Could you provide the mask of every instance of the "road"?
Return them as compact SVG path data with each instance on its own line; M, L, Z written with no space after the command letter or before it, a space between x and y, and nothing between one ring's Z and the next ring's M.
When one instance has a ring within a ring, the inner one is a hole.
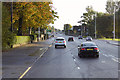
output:
M100 57L98 58L79 58L78 55L78 51L77 47L80 43L85 41L85 39L81 40L76 37L74 37L75 41L73 42L68 42L67 40L68 38L69 37L63 34L58 34L55 36L61 36L65 38L67 42L67 47L65 48L59 48L55 49L54 44L47 50L43 56L44 57L39 58L31 67L27 72L26 70L25 76L24 74L23 78L118 78L118 73L120 70L118 70L118 64L120 63L118 59L118 46L109 44L104 41L100 40L93 40L98 46L100 50Z

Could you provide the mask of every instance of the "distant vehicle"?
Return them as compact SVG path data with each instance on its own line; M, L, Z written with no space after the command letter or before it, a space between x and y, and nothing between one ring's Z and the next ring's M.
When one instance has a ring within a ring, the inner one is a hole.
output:
M83 39L83 37L82 36L78 36L78 39Z
M54 37L54 35L51 35L51 37Z
M92 37L91 36L87 36L89 37L86 37L86 41L92 41Z
M84 42L82 43L80 44L82 45L78 45L78 55L79 57L90 56L94 56L98 58L99 56L99 50L97 46L94 42Z
M68 40L69 41L74 41L74 38L73 37L69 37Z
M55 40L55 48L57 48L59 46L64 46L65 49L66 47L66 42L64 38L62 37L57 37Z

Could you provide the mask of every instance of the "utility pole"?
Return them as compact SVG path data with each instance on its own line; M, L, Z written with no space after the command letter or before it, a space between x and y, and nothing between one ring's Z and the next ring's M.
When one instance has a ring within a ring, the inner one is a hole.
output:
M114 4L114 16L113 21L114 19L113 31L113 39L115 39L115 12L116 6Z
M97 14L95 12L95 40L96 38L96 16Z

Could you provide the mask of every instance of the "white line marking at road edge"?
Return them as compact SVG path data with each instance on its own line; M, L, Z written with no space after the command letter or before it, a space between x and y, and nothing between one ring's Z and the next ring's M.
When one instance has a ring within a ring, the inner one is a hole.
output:
M32 67L28 67L28 69L20 76L18 80L20 80L22 77L23 79L23 77L31 68Z
M79 69L80 69L80 67L76 67Z

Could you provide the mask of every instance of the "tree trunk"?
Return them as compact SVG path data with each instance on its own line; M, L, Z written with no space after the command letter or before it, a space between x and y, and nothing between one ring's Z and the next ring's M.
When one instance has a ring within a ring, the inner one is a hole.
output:
M29 34L30 36L32 32L32 28L30 27L29 27Z
M22 21L23 17L22 16L19 20L19 24L18 33L19 36L22 36Z

